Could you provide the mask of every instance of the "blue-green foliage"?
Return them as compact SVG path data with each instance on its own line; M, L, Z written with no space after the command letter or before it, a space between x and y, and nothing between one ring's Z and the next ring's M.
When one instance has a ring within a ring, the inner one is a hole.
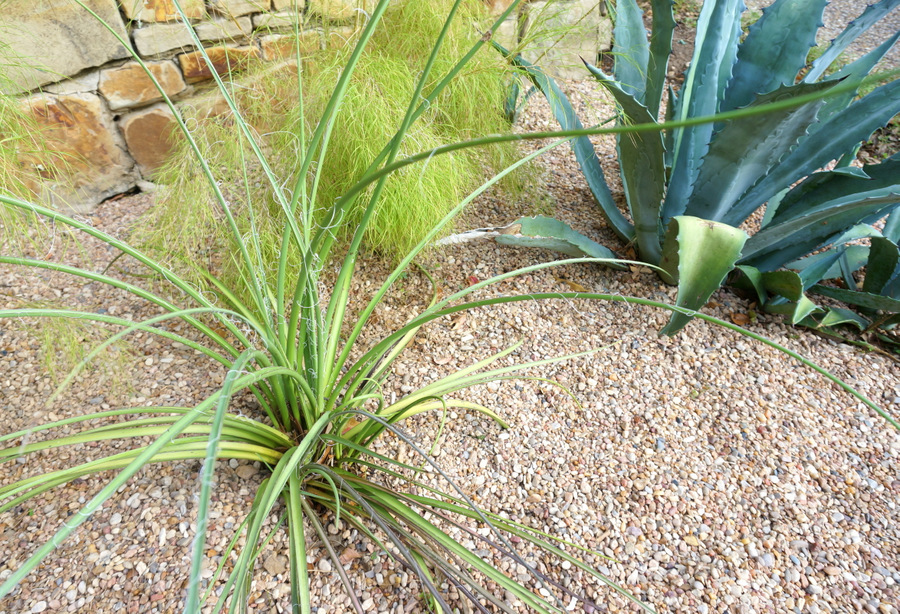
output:
M617 1L613 75L587 64L588 71L613 95L622 125L658 123L664 95L668 92L665 121L682 123L677 128L620 135L617 141L619 168L629 215L619 211L591 143L586 137L573 142L579 164L607 222L624 241L635 244L642 260L656 265L666 260L667 233L674 232L672 221L685 216L738 227L763 208L766 212L759 231L747 240L736 263L766 272L776 270L813 251L829 245L860 224L870 224L886 216L900 204L900 161L895 157L859 170L846 165L860 144L900 111L900 80L893 78L860 98L857 88L900 37L900 31L868 53L830 76L825 70L859 35L900 4L900 0L881 0L848 26L815 62L806 62L821 24L826 0L776 0L745 33L741 28L742 0L709 0L704 3L698 20L692 60L677 91L665 81L675 25L672 0L652 0L652 30L647 36L642 12L634 0ZM558 121L566 130L582 126L561 89L538 68L517 57L513 60L548 100ZM775 104L768 112L713 122L691 120ZM834 171L818 171L835 160L843 160Z

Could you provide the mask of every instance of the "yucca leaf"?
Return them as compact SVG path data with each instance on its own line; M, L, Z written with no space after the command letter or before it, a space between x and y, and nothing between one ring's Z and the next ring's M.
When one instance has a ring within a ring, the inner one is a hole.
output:
M762 94L768 93L786 85L793 85L799 70L805 65L809 50L816 42L816 34L820 26L827 0L779 0L770 6L763 9L763 14L750 28L745 39L739 46L731 80L726 90L719 111L727 111L745 106Z
M650 51L643 19L643 12L638 6L635 0L617 0L614 30L614 77L623 91L632 96L641 104L644 100Z
M618 208L612 195L593 145L587 136L573 139L571 145L586 181L595 199L600 206L601 212L609 225L623 241L631 241L634 235L634 230L632 225ZM513 64L521 68L532 82L542 93L550 105L551 111L563 130L575 130L582 129L583 125L567 98L554 81L538 68L521 57L512 58ZM494 42L495 47L508 57L510 52Z
M307 550L302 509L303 502L302 483L296 473L290 476L287 489L284 494L284 499L287 507L288 535L292 603L296 614L309 614L311 610L311 604L310 587L307 566Z
M874 24L898 6L900 6L900 0L882 0L867 7L860 17L850 23L832 42L826 51L814 61L804 80L810 82L819 79L847 47Z
M206 543L209 520L209 507L214 480L215 467L222 448L221 441L228 409L234 390L235 383L241 372L253 358L254 352L246 349L236 360L227 373L221 388L221 393L208 428L205 454L199 475L200 489L197 508L197 518L195 534L192 546L192 550L186 609L191 612L200 611L200 590L202 566L205 555L204 547Z
M814 122L823 101L817 100L795 108L750 117L729 122L718 132L702 162L693 190L693 194L685 209L686 214L725 223L733 226L740 225L747 218L738 218L734 205L744 193L795 147L806 133L808 125ZM753 106L766 104L832 88L833 83L783 86L754 100Z
M742 0L720 0L703 4L698 22L693 56L678 98L674 119L681 120L694 117L711 116L718 112L719 101L731 74L732 66L735 60L740 32L740 16L745 7ZM701 161L708 149L714 128L712 123L674 130L671 177L663 209L663 223L676 216L684 214Z
M652 24L649 45L650 54L648 60L645 90L644 103L652 117L658 117L662 97L664 92L669 59L672 51L672 40L676 24L673 12L674 0L651 0Z
M660 264L667 274L669 282L678 281L677 307L696 311L705 305L712 293L718 289L739 258L747 236L745 231L719 223L688 216L678 216L670 223L663 249L663 258ZM675 311L660 334L673 335L683 328L691 319L689 315Z
M665 170L663 137L660 133L643 132L638 134L620 135L617 141L621 178L634 223L635 237L642 259L652 264L657 264L661 257L660 235L661 229L659 213L665 191ZM621 114L620 124L654 123L655 119L644 105L595 67L585 61L588 71L614 96Z
M840 112L833 115L814 132L800 142L798 146L763 178L742 196L734 207L734 213L729 215L733 219L746 219L750 214L784 188L823 167L860 142L865 140L876 130L887 123L900 109L900 78L882 86Z

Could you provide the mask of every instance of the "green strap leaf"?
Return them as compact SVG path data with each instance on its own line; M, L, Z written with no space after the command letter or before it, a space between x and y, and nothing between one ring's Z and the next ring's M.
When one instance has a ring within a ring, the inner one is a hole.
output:
M782 86L793 84L798 72L805 64L809 49L816 44L816 34L820 26L827 0L779 0L763 10L763 14L750 28L746 37L739 47L732 77L719 110L726 111L746 106L760 94L771 92Z
M712 293L720 287L728 273L733 269L748 236L743 230L715 222L688 216L678 216L670 223L663 249L663 258L660 264L669 276L669 281L678 283L677 307L698 311L707 302ZM674 311L668 323L660 333L671 336L681 330L690 320L692 316Z

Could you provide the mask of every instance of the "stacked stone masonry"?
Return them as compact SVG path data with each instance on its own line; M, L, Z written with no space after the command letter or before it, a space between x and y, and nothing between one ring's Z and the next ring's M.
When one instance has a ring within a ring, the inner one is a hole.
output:
M134 55L139 56L166 95L179 105L189 104L210 89L214 70L222 75L245 66L251 60L275 61L294 55L299 47L301 55L350 40L377 0L180 0L181 13L173 0L84 0L85 4L108 24L108 28L71 0L14 1L4 5L0 63L14 66L10 75L13 89L2 92L22 97L22 104L33 115L67 169L65 177L38 187L43 199L56 206L87 211L106 199L148 182L173 148L175 117L163 97ZM529 27L540 21L555 31L553 48L542 49L530 39L532 51L558 77L569 78L582 74L579 57L595 58L599 50L608 48L611 31L602 2L595 0L532 1L518 10L491 35L506 47L514 47ZM487 3L494 15L500 15L513 0L467 0ZM182 19L188 19L213 66L208 66ZM299 46L291 35L299 18L302 32ZM567 33L561 40L558 33L562 25Z

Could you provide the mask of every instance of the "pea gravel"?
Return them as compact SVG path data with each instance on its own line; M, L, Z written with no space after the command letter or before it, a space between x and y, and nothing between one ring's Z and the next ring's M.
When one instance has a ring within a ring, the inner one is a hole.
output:
M625 304L559 300L476 310L427 327L398 362L384 393L395 397L519 341L523 343L503 364L541 359L599 347L596 354L534 370L529 374L557 381L508 381L474 388L463 397L495 408L511 426L506 431L479 415L451 411L442 430L440 415L421 416L406 423L405 429L480 506L557 535L589 550L586 560L661 612L795 613L856 612L896 614L900 600L900 536L898 518L900 435L860 403L807 368L769 348L698 320L675 338L658 338L665 313ZM195 519L198 462L146 467L0 604L0 614L52 612L165 613L182 610ZM5 325L0 331L0 399L4 433L58 418L122 406L194 404L214 391L224 377L224 370L185 348L137 333L122 365L79 377L64 399L45 405L54 386L43 365L34 333ZM749 328L817 361L897 417L900 413L900 365L891 358L829 341L752 310L747 301L726 290L716 292L706 312L727 320L738 314L755 317ZM541 193L526 203L512 203L501 195L481 198L460 227L504 225L525 212L549 210L598 241L618 245L603 225L569 150L557 149L539 163ZM367 612L422 612L416 580L357 533L333 519L327 528ZM0 515L0 580L4 579L103 486L103 479L87 477ZM0 270L0 307L50 300L134 319L150 317L154 310L107 289L43 271L36 274L3 266ZM517 278L482 295L584 289L674 301L674 292L641 266L621 274L593 266L570 266ZM207 544L206 580L212 577L267 470L257 464L232 461L218 463ZM553 254L474 243L435 250L426 260L443 293L516 267L553 258ZM279 530L261 557L252 585L251 612L290 612L286 540ZM567 587L586 593L596 606L576 605L574 611L627 612L635 608L573 567L540 556L519 543L521 555ZM400 324L430 299L430 285L412 272L376 313L371 341ZM331 562L319 546L308 559L317 614L352 611ZM113 451L118 444L86 443L60 454L43 454L3 465L2 483ZM103 203L87 220L121 237L153 200L143 194ZM103 270L113 255L104 246L85 240L82 251L55 252L51 257ZM589 83L570 83L567 88L581 114L604 118L609 112ZM385 263L369 257L362 264L353 295L362 301L386 273ZM553 128L547 109L536 101L522 119L525 130ZM390 435L378 447L412 464L423 461ZM611 142L597 138L604 164L614 160ZM508 573L527 582L522 566L498 561ZM470 549L485 548L466 534L453 534ZM253 404L241 398L235 410L253 413ZM449 488L433 471L433 483Z

